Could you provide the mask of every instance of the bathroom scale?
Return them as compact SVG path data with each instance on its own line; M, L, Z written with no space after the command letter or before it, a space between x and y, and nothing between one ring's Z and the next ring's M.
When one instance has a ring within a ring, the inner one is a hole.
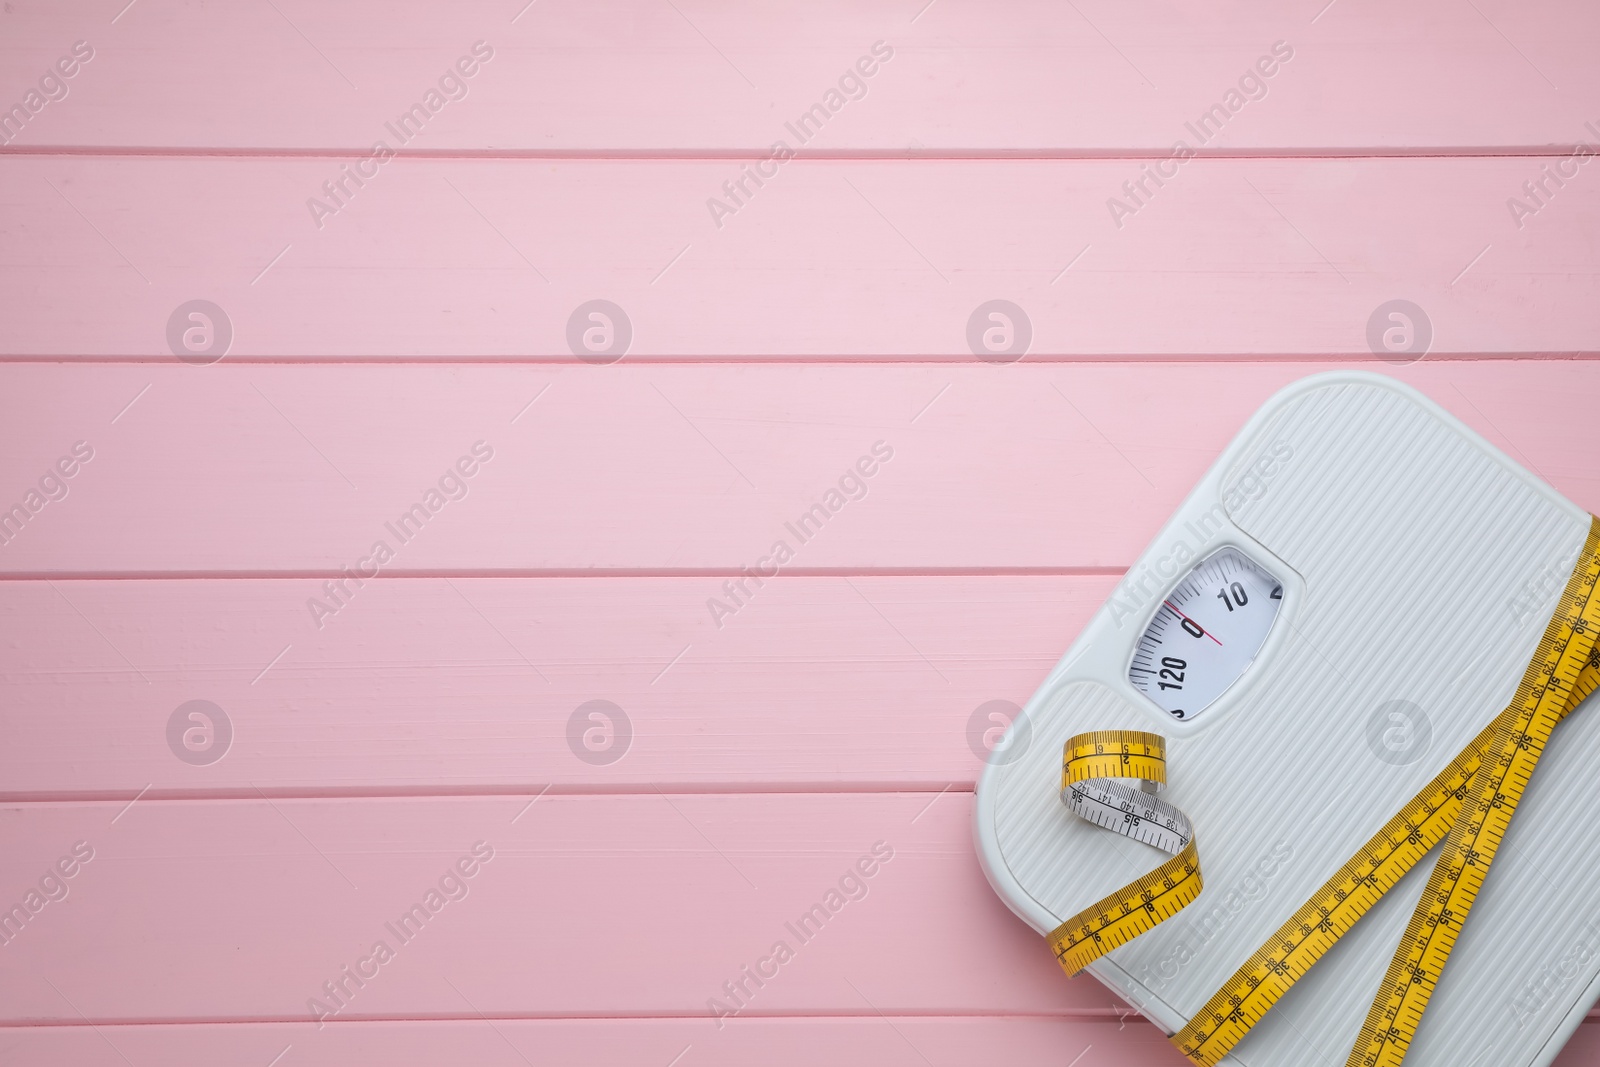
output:
M1196 1063L1267 1067L1352 1063L1417 1067L1530 1067L1549 1064L1600 993L1600 713L1585 697L1600 678L1597 526L1590 516L1416 390L1380 374L1337 372L1310 377L1281 390L1252 417L1117 586L991 752L976 789L977 854L995 891L1071 972L1082 968L1135 1007Z

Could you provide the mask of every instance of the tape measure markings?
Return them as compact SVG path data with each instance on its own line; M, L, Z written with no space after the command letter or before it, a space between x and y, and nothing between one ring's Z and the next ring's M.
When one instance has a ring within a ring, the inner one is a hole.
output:
M1171 1041L1196 1063L1215 1064L1370 908L1445 837L1460 811L1468 784L1481 766L1484 748L1498 729L1515 718L1509 708L1359 849L1354 856L1278 929Z
M1556 725L1595 688L1586 678L1600 628L1600 519L1593 519L1585 549L1519 687L1515 727L1497 730L1494 744L1464 803L1464 817L1456 822L1414 913L1348 1060L1347 1067L1399 1067L1530 779Z
M1165 741L1160 735L1139 731L1112 730L1077 735L1069 740L1064 751L1061 795L1068 808L1086 821L1175 855L1172 859L1064 922L1048 937L1059 962L1070 973L1076 973L1090 962L1168 919L1197 898L1203 885L1191 822L1184 813L1153 795L1166 784ZM1127 784L1138 779L1144 789Z

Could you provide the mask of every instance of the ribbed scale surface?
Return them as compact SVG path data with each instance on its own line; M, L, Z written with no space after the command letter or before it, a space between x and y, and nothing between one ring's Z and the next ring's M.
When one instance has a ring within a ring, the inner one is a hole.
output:
M1254 496L1235 501L1232 520L1305 578L1306 592L1276 623L1291 629L1273 657L1255 666L1234 703L1195 735L1169 741L1169 799L1194 819L1207 889L1183 915L1115 952L1096 968L1121 971L1187 1018L1360 845L1439 770L1510 700L1585 533L1581 511L1537 488L1500 458L1393 389L1345 383L1301 393L1261 426L1221 484L1235 486L1256 456L1281 443L1293 453ZM1465 1065L1490 1046L1485 1064L1538 1064L1541 1045L1600 967L1600 926L1580 931L1600 910L1579 886L1600 881L1600 798L1593 786L1600 749L1600 718L1578 713L1558 733L1438 991L1408 1065ZM1008 867L1038 901L1062 920L1160 862L1161 854L1075 820L1056 799L1061 745L1069 734L1088 729L1152 727L1148 713L1099 683L1071 680L1070 670L1060 687L1033 706L1034 746L1002 774L996 796L997 829ZM1236 1050L1235 1061L1254 1067L1343 1062L1426 877L1420 870L1370 914ZM1393 699L1415 703L1432 723L1432 744L1410 767L1377 759L1366 742L1368 720ZM1556 990L1518 1026L1512 1000L1547 965L1559 971ZM1568 960L1580 936L1589 950L1577 971ZM1286 842L1293 856L1274 863L1272 851ZM1251 872L1263 861L1277 868L1265 879Z

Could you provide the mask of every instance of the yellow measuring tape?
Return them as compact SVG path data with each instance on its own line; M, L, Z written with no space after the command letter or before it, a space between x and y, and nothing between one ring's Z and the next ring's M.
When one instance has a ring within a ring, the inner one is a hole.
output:
M1192 829L1186 815L1152 795L1166 783L1164 738L1140 731L1100 731L1073 736L1067 743L1063 768L1062 799L1081 818L1170 852L1175 858L1070 919L1049 936L1058 958L1069 974L1075 974L1095 959L1152 928L1192 902L1200 894L1202 882ZM1120 780L1141 779L1144 788L1129 787Z
M1395 815L1250 958L1171 1040L1193 1063L1209 1067L1219 1062L1291 987L1402 877L1442 841L1446 842L1366 1019L1346 1067L1399 1067L1530 777L1556 724L1600 686L1600 592L1600 518L1592 518L1586 544L1511 704L1443 771ZM1153 872L1106 897L1053 930L1047 939L1069 975L1170 917L1200 894L1201 875L1189 819L1149 793L1165 782L1165 744L1160 736L1138 731L1107 731L1073 736L1066 744L1062 797L1077 814L1130 837L1146 830L1146 839L1176 856ZM1167 835L1153 835L1145 828L1152 819ZM1150 785L1137 788L1116 780L1139 779Z

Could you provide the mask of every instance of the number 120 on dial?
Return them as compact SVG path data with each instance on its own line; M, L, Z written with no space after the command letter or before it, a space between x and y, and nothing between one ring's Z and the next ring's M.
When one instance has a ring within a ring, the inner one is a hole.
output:
M1213 702L1243 675L1263 645L1281 607L1282 583L1239 550L1223 547L1199 563L1170 590L1140 639L1129 669L1129 681L1175 718L1188 721Z

